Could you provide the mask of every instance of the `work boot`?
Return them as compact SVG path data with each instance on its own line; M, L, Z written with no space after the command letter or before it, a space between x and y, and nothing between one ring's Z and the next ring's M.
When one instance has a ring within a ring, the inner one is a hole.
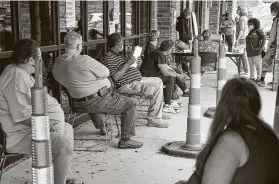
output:
M139 148L143 146L143 143L138 141L132 140L133 139L123 140L121 139L118 144L118 148L121 149L134 149Z
M258 84L259 87L265 87L266 85L264 81L260 81Z
M167 123L163 123L162 121L160 122L155 122L149 121L151 122L148 122L147 126L151 127L164 128L168 128L169 126L169 124Z

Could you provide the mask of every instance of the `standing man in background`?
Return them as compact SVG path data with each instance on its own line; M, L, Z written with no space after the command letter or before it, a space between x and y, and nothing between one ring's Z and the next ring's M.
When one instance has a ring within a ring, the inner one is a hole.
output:
M183 13L177 18L176 27L176 31L178 31L179 35L179 40L183 41L184 42L189 45L192 41L193 39L192 26L193 28L192 22L190 17L191 13L190 9L186 8L188 9L184 9Z
M232 19L229 13L225 13L224 19L222 19L222 21L220 25L220 29L222 30L225 35L225 40L226 44L228 47L228 51L231 52L232 52L233 40L233 27L235 26L235 22Z

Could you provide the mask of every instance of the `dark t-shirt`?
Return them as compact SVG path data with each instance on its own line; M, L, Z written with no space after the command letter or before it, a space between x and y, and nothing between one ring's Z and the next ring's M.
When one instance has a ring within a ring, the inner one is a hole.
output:
M149 54L148 56L143 62L141 66L140 70L143 75L160 75L160 70L158 66L158 64L166 64L166 57L163 52L159 49L157 49Z
M156 50L156 46L152 45L154 44L148 43L146 46L146 48L144 52L144 58L147 59L148 55L155 50Z

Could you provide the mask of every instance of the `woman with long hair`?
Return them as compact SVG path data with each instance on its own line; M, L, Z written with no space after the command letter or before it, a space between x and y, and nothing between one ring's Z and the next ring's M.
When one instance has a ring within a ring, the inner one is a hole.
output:
M214 118L210 128L207 143L197 158L196 165L196 170L187 182L183 183L192 184L275 184L279 183L279 141L276 135L268 125L260 119L259 115L261 108L261 101L259 93L255 85L251 80L243 78L233 78L227 82L223 89L219 102L217 106Z

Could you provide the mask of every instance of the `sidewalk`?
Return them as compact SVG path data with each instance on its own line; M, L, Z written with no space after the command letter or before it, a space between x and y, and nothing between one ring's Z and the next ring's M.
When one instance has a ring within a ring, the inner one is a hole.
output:
M108 142L108 150L105 152L95 152L105 148L105 143L104 138L99 136L99 132L94 129L92 123L89 121L79 126L75 133L75 146L75 150L84 149L88 151L75 151L73 162L73 172L76 177L83 180L87 184L143 184L172 184L179 180L186 179L191 175L194 168L195 160L169 156L160 153L159 150L167 141L184 141L186 132L187 111L188 105L188 98L182 97L178 100L185 105L179 114L175 115L168 121L171 126L166 129L161 129L142 126L136 128L137 136L134 138L141 141L145 144L141 149L133 150L120 150L116 148L117 144L117 139ZM31 173L31 159L28 159L9 170L3 174L2 182L5 184L32 184ZM208 107L215 106L216 92L214 88L216 81L216 74L204 74L202 77L201 96L202 114L206 111ZM265 121L272 126L275 106L276 93L266 89L260 89L263 105L262 116ZM202 143L206 140L207 131L210 125L211 120L202 116L201 125L201 129ZM236 67L229 59L227 63L228 68L227 73L227 79L231 78L236 72ZM116 126L114 128L114 137L117 133Z

